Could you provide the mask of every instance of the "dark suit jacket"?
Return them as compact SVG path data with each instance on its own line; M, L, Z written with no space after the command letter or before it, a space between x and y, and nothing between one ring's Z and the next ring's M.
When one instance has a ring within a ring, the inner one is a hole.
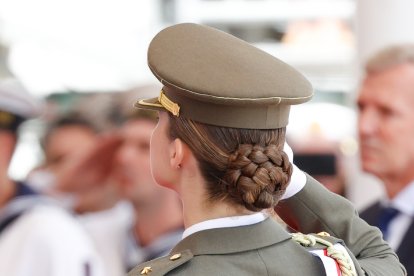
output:
M406 233L405 233L401 243L398 248L396 252L401 262L405 267L409 276L414 275L414 218ZM362 212L361 211L360 217L362 218L371 225L378 226L378 221L380 214L382 208L380 202L375 202L375 203Z

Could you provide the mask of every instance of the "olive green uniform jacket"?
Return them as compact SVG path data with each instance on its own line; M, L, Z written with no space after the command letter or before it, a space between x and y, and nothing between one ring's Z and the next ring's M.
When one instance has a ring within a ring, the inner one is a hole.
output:
M131 271L127 276L146 275L252 275L315 276L326 275L321 260L308 252L309 248L305 248L292 240L290 234L285 231L283 227L271 219L266 220L256 224L245 226L213 229L197 232L185 238L173 248L170 255L140 265ZM324 231L342 239L351 253L358 275L393 276L406 275L405 270L399 262L395 254L383 240L379 230L369 225L359 218L352 204L343 198L328 191L320 184L308 176L307 182L303 190L294 196L280 203L277 208L280 215L300 231L306 233Z

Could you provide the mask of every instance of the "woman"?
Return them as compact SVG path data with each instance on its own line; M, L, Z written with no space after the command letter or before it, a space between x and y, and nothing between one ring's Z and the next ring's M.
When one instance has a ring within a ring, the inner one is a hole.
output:
M404 271L393 252L383 240L378 232L359 219L351 205L345 200L330 193L295 168L296 173L291 184L292 165L283 149L290 105L305 102L312 97L312 89L308 81L299 73L288 65L240 40L229 35L211 28L194 24L178 24L162 31L152 40L148 54L149 67L164 86L158 98L138 101L136 107L159 110L159 122L153 133L151 141L151 163L152 173L157 183L176 191L182 200L185 230L182 241L177 244L170 255L138 266L128 275L342 275L404 275ZM282 214L295 215L288 220L295 222L294 226L304 231L322 230L336 234L351 245L349 252L334 238L315 235L291 235L273 219L269 218L269 214L285 193L292 197L279 206ZM330 258L324 257L318 249L327 247ZM339 206L340 210L325 211L326 207Z

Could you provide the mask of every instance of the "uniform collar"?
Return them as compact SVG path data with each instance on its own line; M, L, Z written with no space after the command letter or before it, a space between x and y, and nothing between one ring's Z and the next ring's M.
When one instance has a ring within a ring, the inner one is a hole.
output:
M227 254L252 250L272 245L282 241L291 239L290 235L275 221L270 218L268 218L263 221L255 224L242 226L208 229L194 233L185 238L172 249L172 253L182 252L187 249L191 251L193 255L218 254Z
M233 227L249 225L253 224L258 223L265 220L267 216L263 213L255 213L250 215L236 216L220 218L205 221L195 224L191 226L185 230L182 236L183 239L197 232L210 229L217 228Z

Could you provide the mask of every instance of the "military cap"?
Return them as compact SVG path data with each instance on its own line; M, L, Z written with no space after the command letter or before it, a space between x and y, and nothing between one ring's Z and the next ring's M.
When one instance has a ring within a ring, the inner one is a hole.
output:
M166 110L176 116L182 116L202 123L219 126L238 128L263 129L270 129L284 127L288 124L290 106L308 101L313 96L313 90L311 85L305 77L292 67L273 56L231 35L213 28L201 25L189 23L172 25L158 33L151 42L148 51L148 65L155 77L164 85L158 98L141 100L135 103L135 107L159 110Z
M6 129L10 130L15 131L20 124L23 121L40 115L41 109L41 105L40 101L28 93L28 92L17 80L10 79L0 82L0 129Z

